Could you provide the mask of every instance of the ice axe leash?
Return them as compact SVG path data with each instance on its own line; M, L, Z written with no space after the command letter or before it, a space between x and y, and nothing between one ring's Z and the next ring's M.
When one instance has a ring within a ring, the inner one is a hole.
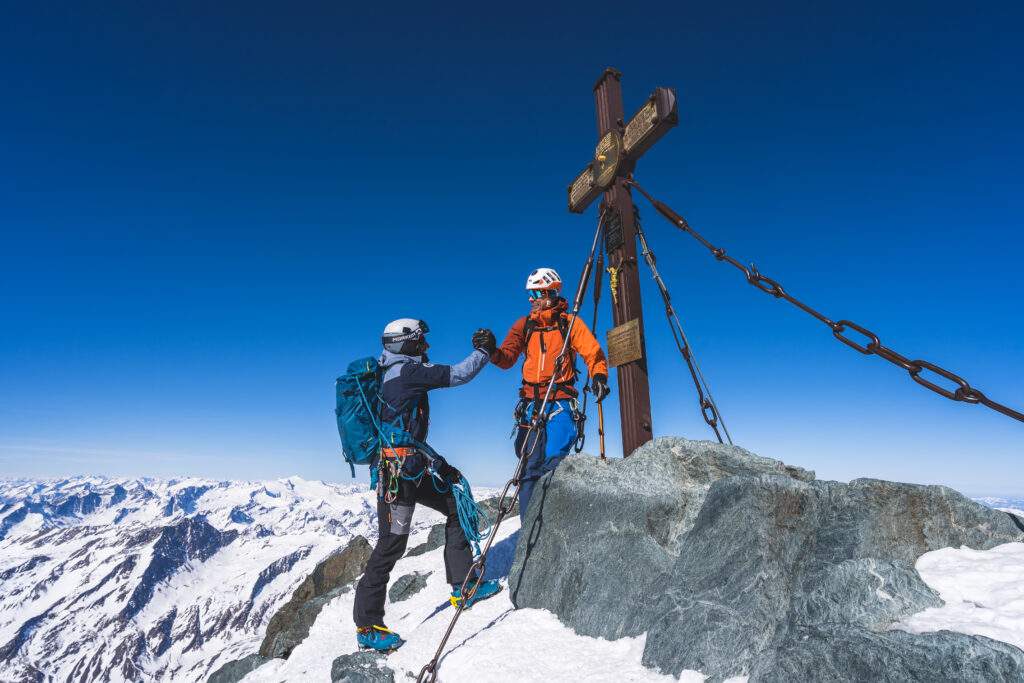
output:
M433 657L420 671L417 677L417 683L435 683L440 658L459 618L467 605L472 603L479 585L485 574L486 558L502 521L511 511L521 487L521 480L527 462L534 452L540 440L535 436L527 453L527 446L530 442L530 435L544 428L546 406L550 399L554 385L567 354L573 325L581 308L594 263L594 257L609 210L603 209L600 216L592 247L580 278L573 304L573 311L560 353L555 362L555 369L548 383L541 405L541 409L532 416L527 435L523 443L514 475L506 484L499 499L496 518L479 558L472 564L461 586L461 594L465 597L459 603L446 631ZM479 577L466 592L474 574Z

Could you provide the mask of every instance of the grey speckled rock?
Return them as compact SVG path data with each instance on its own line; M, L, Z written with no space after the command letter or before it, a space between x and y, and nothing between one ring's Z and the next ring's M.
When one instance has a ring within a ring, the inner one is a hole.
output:
M446 524L442 522L431 527L426 544L426 550L429 551L439 548L445 545L446 537Z
M582 634L611 638L638 635L647 630L646 612L639 607L650 583L669 570L678 555L684 535L690 530L714 480L735 475L771 472L806 480L813 480L813 473L749 453L742 448L664 437L643 445L629 459L603 461L588 455L570 455L554 474L543 478L533 493L539 504L531 505L519 534L516 556L510 575L511 599L516 606L539 607L553 612ZM621 619L608 619L608 614L622 615Z
M230 661L222 666L210 676L207 683L236 683L246 676L250 672L258 668L274 658L263 657L258 654L253 654L238 660Z
M796 630L792 638L765 656L754 668L748 683L791 683L795 681L837 681L919 683L923 681L955 681L959 683L1018 683L1024 679L1024 657L1019 649L1005 643L978 636L972 636L946 631L917 635L896 631L874 633L861 628L834 625Z
M444 522L431 526L427 541L408 550L406 556L417 556L441 547L445 544L446 531ZM491 497L477 503L479 508L487 517L492 525L495 521L497 514L498 497ZM513 505L509 515L518 516L518 500ZM478 522L478 530L482 531L487 527L482 517Z
M332 663L331 678L332 683L394 683L394 672L382 664L386 659L385 655L369 651L364 651L339 657Z
M510 578L511 597L516 606L548 609L581 634L612 638L648 633L643 663L677 677L683 669L698 669L716 681L757 671L758 680L783 680L800 659L791 653L826 630L853 643L877 644L880 661L897 658L921 680L943 680L944 657L928 643L987 662L1013 662L1023 654L1013 647L992 649L987 640L914 640L916 636L875 633L920 610L941 604L910 564L926 551L962 544L981 549L1024 538L1009 516L978 505L949 489L863 479L846 484L814 481L812 473L729 446L664 437L645 444L626 460L601 461L576 455L540 481L520 535ZM789 680L864 680L839 676Z
M313 572L294 592L291 599L270 619L265 637L260 647L259 654L265 657L288 657L294 647L305 639L313 622L323 606L342 593L352 589L348 584L356 580L363 572L372 550L365 538L357 536L341 551L332 555L317 565Z
M939 595L925 584L913 566L900 560L893 561L870 558L862 558L824 566L820 571L807 573L801 577L802 586L796 586L788 613L790 622L797 624L824 624L843 623L860 626L872 631L881 631L891 625L927 608L940 607L944 604Z
M425 588L431 572L423 573L415 572L413 573L404 575L395 580L388 593L389 600L393 603L399 602L407 599Z
M498 495L478 502L478 507L487 517L492 525L495 522L498 511ZM519 512L518 499L513 504L511 509L507 516L518 516ZM481 530L486 526L481 518L478 525L478 530Z

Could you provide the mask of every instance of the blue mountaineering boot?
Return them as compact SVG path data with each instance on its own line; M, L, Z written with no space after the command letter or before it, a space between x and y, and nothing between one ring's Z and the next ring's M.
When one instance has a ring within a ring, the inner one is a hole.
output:
M396 633L383 626L371 626L357 629L357 641L360 650L366 650L370 649L383 652L389 652L397 649L406 642Z
M493 579L479 584L479 586L468 603L466 604L465 609L469 609L474 604L479 601L489 598L500 592L501 587L497 579ZM461 586L453 586L450 602L454 607L458 608L463 601L461 590ZM467 585L467 592L472 593L472 584Z

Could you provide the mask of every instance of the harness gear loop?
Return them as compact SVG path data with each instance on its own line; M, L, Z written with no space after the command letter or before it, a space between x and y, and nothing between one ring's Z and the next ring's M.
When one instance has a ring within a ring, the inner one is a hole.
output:
M521 477L528 459L532 457L540 439L534 438L528 454L525 447L530 440L527 435L513 477L506 483L498 502L498 513L487 540L478 560L471 566L463 582L461 590L466 599L461 601L432 659L421 669L417 678L417 683L436 683L438 662L460 616L467 604L471 603L480 582L475 582L468 595L466 591L467 585L474 573L481 577L485 575L485 561L501 522L511 511L521 488ZM594 254L600 238L608 212L606 207L600 215L598 226L590 253L581 275L573 305L573 316L569 325L569 333L581 307L594 262ZM556 375L552 375L543 399L539 416L530 422L530 432L543 428L543 414L551 395ZM564 356L570 339L567 333L560 358ZM506 498L513 487L512 494L506 506Z
M586 419L585 408L576 398L568 400L574 425L576 429L576 438L573 444L574 452L577 453L581 452L585 438L585 425Z

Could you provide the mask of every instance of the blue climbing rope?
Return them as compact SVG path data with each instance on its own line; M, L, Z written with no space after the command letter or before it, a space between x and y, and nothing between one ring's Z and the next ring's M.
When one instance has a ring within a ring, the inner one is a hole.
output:
M481 552L479 543L489 537L492 527L490 520L479 508L474 499L468 480L463 475L458 482L450 482L449 485L455 499L461 528L473 548L473 557L479 557ZM417 440L402 428L383 421L379 423L374 417L374 412L362 387L357 383L364 404L378 433L382 449L408 443L424 451L432 462L440 457L433 449L426 444ZM399 476L407 480L416 481L428 472L432 484L439 493L446 493L449 489L440 489L436 481L441 479L429 464L428 468L415 477L410 477L399 472ZM479 530L481 516L484 523L484 531ZM401 444L395 444L395 435L400 436ZM378 401L384 400L377 396Z
M474 557L480 557L480 542L488 538L492 528L490 520L480 509L475 502L469 483L463 475L458 483L452 483L451 488L456 502L460 524L468 540L473 548ZM481 517L484 523L484 530L480 532L479 527Z

